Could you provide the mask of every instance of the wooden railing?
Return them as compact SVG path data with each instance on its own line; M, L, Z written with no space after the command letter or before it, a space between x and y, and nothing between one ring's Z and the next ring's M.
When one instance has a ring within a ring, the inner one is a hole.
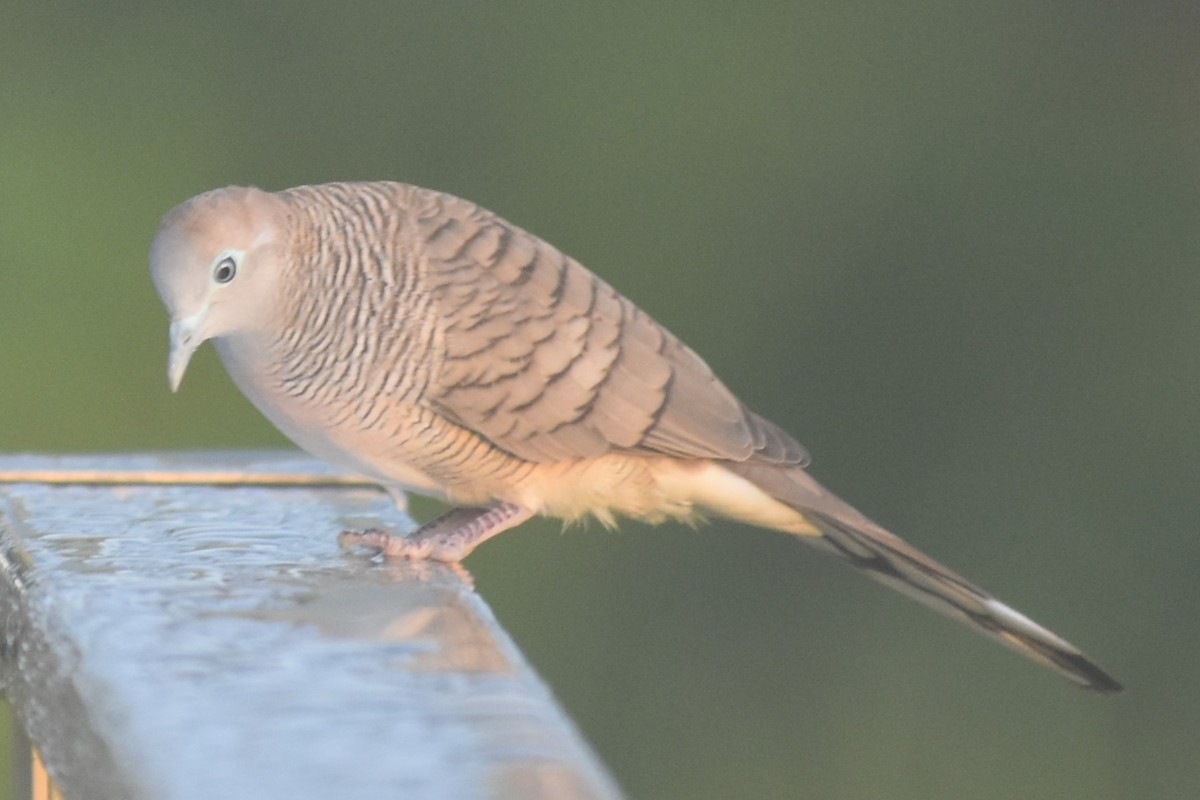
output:
M338 550L335 534L343 528L411 525L382 493L354 477L291 453L184 453L165 456L0 456L0 622L4 691L54 781L68 800L145 800L427 798L617 798L620 792L459 568L440 564L388 564Z

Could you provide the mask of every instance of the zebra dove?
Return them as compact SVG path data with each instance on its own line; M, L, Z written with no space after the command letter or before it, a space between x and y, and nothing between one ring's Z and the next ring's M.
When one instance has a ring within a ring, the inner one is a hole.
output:
M283 433L309 452L375 480L401 501L406 490L446 500L455 507L406 538L372 530L347 538L392 556L458 561L483 541L537 514L573 520L590 514L610 526L619 515L655 522L712 514L791 534L836 555L892 586L1099 691L1119 691L1120 684L1079 650L871 521L809 477L807 451L783 429L747 408L691 349L586 268L548 244L483 208L453 196L398 183L378 182L303 186L274 193L232 186L194 197L167 213L151 248L152 277L170 316L169 383L176 390L194 350L210 338L237 386Z

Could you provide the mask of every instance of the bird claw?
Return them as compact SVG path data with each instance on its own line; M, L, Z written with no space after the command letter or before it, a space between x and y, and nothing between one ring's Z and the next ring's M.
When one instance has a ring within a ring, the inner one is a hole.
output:
M378 528L370 528L360 531L345 530L338 535L338 544L344 549L364 549L374 554L392 558L410 560L428 560L457 561L431 537L419 537L420 530L409 536L395 535Z
M375 527L360 531L343 531L338 538L339 544L346 549L361 547L391 559L418 560L433 560L451 563L458 562L485 540L531 517L533 512L513 504L503 503L489 508L455 508L425 524L408 536L398 536Z

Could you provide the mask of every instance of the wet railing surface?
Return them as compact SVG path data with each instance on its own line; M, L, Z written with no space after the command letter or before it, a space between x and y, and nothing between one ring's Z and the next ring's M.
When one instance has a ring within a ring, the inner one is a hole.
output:
M374 525L405 529L411 524L380 491L296 454L229 454L75 457L0 456L0 624L5 692L67 800L134 798L169 800L224 798L614 798L618 790L458 568L439 564L386 564L338 550L337 531Z

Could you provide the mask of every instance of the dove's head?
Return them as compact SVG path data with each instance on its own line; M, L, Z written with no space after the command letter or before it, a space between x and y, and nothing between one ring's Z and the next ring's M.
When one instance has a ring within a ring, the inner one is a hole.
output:
M287 216L283 201L275 195L253 188L229 187L206 192L177 206L166 215L151 246L150 257L152 279L171 318L168 376L172 390L177 389L193 353L205 340L251 331L265 320L275 295L275 282L282 269Z

